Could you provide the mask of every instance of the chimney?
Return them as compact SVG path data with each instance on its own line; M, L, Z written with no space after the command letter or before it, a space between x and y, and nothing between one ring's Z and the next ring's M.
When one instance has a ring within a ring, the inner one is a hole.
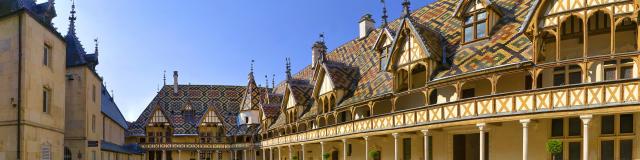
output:
M324 41L324 34L320 34L320 39L314 43L314 44L312 47L312 67L315 68L317 64L318 63L322 63L323 59L324 60L327 48Z
M174 94L177 94L178 92L178 71L174 71L173 74L174 82L173 86Z
M370 14L366 14L364 15L363 15L359 22L359 38L361 39L366 37L375 27L375 22L372 18L372 15Z

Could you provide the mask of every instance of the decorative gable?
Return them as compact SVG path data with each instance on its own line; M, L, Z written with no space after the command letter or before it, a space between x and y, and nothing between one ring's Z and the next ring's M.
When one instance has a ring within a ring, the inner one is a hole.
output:
M330 92L334 90L334 86L332 81L331 83L331 79L328 74L324 74L323 78L319 80L322 82L320 86L320 90L318 94L318 95L322 95Z
M164 114L162 113L160 109L157 109L153 114L153 115L150 120L149 123L168 123L168 121Z
M295 97L293 96L294 95L289 93L286 102L287 100L286 104L286 108L290 108L296 106L297 102L296 104Z
M218 124L222 122L220 120L214 111L210 110L202 117L201 125L204 125L208 123Z
M401 27L392 45L389 61L386 67L388 71L393 71L410 64L420 61L432 60L437 62L442 57L443 51L441 44L442 39L440 38L439 34L429 30L416 28L409 18L405 18L402 23Z

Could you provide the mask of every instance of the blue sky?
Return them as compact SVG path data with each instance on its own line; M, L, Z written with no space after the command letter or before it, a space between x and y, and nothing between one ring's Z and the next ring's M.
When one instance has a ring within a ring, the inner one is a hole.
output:
M172 71L179 70L181 84L202 84L245 85L250 66L251 59L255 59L255 67L256 81L264 86L264 75L276 74L276 83L284 78L284 59L289 56L292 60L292 69L295 73L310 63L311 46L321 32L325 33L327 45L330 50L357 37L358 33L357 23L361 16L371 12L379 26L382 7L378 0L183 0L179 1L159 0L76 0L77 22L77 32L87 52L93 52L93 38L100 38L100 63L97 68L99 74L103 76L109 90L114 90L116 103L128 121L134 121L155 95L158 87L162 82L163 70L167 71L167 83L172 84ZM56 7L58 16L54 21L55 25L64 36L67 32L71 0L56 0ZM391 21L399 16L402 8L400 0L386 0ZM433 0L413 0L411 7L415 11Z

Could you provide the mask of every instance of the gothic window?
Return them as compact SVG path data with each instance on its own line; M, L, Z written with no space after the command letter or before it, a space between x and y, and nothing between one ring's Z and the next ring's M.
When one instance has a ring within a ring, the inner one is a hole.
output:
M488 31L489 31L489 27L487 23L488 14L485 8L484 4L483 4L477 0L473 0L468 2L464 17L464 27L463 32L464 38L464 42L471 42L475 40L487 37Z

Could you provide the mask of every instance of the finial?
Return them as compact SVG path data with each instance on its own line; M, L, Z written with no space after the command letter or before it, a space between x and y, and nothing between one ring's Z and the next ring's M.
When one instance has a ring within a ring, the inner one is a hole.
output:
M325 39L324 32L323 32L319 34L319 41L324 43L325 41Z
M114 99L115 98L115 94L114 90L111 90L111 98Z
M76 13L75 8L75 0L71 0L72 2L72 8L70 12L71 14L69 20L71 20L73 23L76 19L75 14Z
M388 23L387 19L388 19L386 4L384 0L380 0L383 6L383 15L382 17L383 21L382 26L385 27L386 27Z
M97 56L99 52L99 51L98 47L99 49L99 43L98 38L96 38L94 39L95 45L95 51L94 51Z
M164 70L163 73L163 86L166 85L166 70Z
M254 67L254 62L256 61L252 60L251 61L250 72L253 73Z
M287 78L286 76L287 80L291 79L291 67L290 58L285 58L286 64L286 73L285 71Z
M410 16L410 8L409 8L411 3L410 2L409 0L404 0L403 4L402 2L403 8L403 15L406 19L407 18Z
M275 74L272 74L272 88L276 89L275 88L276 86L275 85Z
M269 89L267 88L269 88L268 83L269 85L268 80L268 76L265 74L264 78L265 76L265 88Z

